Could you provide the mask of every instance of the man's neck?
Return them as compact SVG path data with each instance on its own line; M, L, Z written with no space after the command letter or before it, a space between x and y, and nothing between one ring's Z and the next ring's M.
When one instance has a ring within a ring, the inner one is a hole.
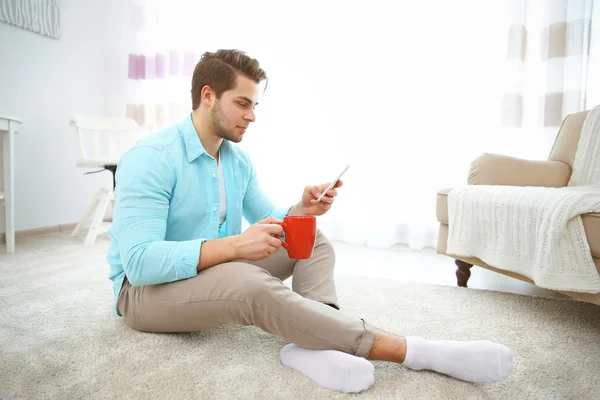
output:
M223 139L215 134L212 124L209 117L201 113L200 109L192 112L191 116L193 125L195 129L203 147L207 153L217 160L219 155L219 150L222 143Z

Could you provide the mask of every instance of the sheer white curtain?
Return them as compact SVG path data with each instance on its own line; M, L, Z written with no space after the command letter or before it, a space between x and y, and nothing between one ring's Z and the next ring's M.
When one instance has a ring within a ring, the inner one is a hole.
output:
M587 85L586 108L591 108L597 105L600 105L600 0L593 0L592 4L591 17L590 37L589 62L587 72Z
M129 113L142 122L168 125L189 111L190 60L196 61L202 52L225 48L238 48L259 59L270 79L269 85L257 109L257 118L240 145L250 154L265 190L280 204L297 203L304 185L332 180L345 164L351 164L333 210L319 220L319 227L335 240L378 247L406 244L415 249L435 246L438 225L434 214L437 189L465 184L469 163L483 151L493 151L503 142L500 123L508 23L506 2L472 0L411 2L318 0L197 2L192 0L138 1L133 20L137 27L137 48L131 51Z
M598 30L600 7L600 0L510 0L509 40L507 45L506 84L503 104L504 148L516 155L538 144L537 158L546 158L562 121L566 115L598 106L598 73L599 65L597 60L599 43ZM522 147L515 146L515 143L523 143Z

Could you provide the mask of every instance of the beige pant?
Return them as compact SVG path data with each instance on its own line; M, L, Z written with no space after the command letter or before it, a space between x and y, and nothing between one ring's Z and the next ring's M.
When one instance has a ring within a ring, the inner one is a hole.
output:
M242 261L225 263L203 270L195 277L170 283L145 286L132 286L126 279L121 290L117 306L127 323L134 329L149 332L182 332L197 331L230 323L244 325L253 325L300 346L317 349L334 349L365 358L371 350L375 329L361 319L349 317L327 304L338 306L334 282L334 272L335 256L333 248L325 236L319 231L312 257L307 260L293 260L288 258L286 250L282 247L277 253L261 261ZM292 290L281 282L293 275Z

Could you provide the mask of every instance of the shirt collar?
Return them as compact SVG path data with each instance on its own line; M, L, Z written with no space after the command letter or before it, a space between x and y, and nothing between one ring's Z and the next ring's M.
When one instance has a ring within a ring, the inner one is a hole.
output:
M188 162L190 163L205 153L208 154L202 145L201 141L193 124L190 113L186 117L179 125L179 128L182 133L183 139L185 146ZM226 151L232 152L235 158L239 159L240 157L234 147L228 140L224 140L221 146L221 152Z
M197 158L206 152L202 144L194 126L191 117L191 113L186 116L186 118L179 124L179 128L182 133L182 135L186 151L187 158L189 163L193 162Z

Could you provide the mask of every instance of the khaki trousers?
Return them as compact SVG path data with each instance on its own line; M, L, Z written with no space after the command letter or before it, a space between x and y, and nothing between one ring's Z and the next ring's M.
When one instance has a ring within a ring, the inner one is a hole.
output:
M186 332L203 330L226 324L253 325L300 346L316 349L333 349L366 358L372 346L375 329L361 319L349 317L331 306L338 307L334 279L335 253L330 243L322 233L318 232L312 257L307 260L291 260L283 247L276 253L264 260L228 262L205 269L192 278L164 284L141 286L132 286L126 279L121 290L117 305L126 322L134 329L147 332ZM292 289L282 283L293 274Z

